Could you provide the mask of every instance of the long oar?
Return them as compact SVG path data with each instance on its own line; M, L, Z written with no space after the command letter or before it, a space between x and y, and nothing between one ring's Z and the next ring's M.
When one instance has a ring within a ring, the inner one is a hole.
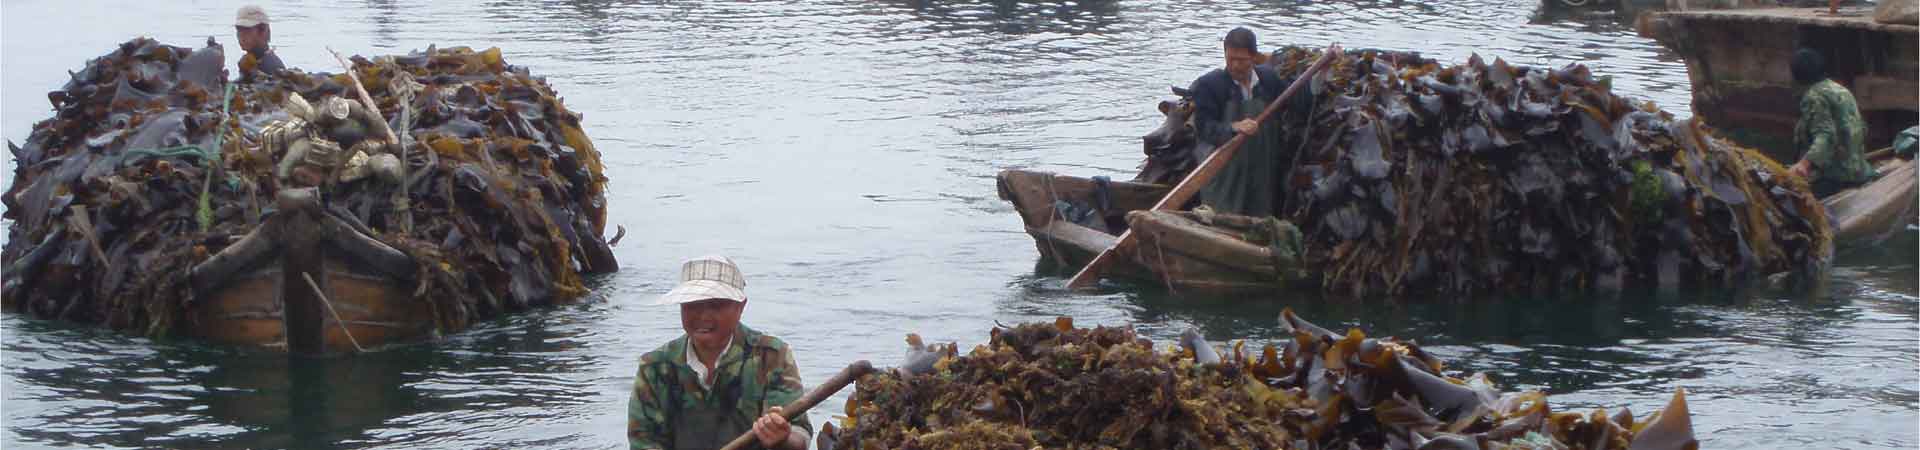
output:
M1153 206L1150 210L1164 210L1176 208L1184 204L1223 169L1247 139L1247 134L1238 134L1207 157L1197 168L1181 181L1163 198ZM1130 229L1121 234L1112 247L1104 250L1070 279L1067 285L1070 289L1078 289L1087 286L1098 278L1100 272L1116 258L1119 251L1132 245L1134 232ZM1301 88L1321 70L1327 66L1335 55L1341 52L1339 44L1333 44L1255 119L1255 123L1262 123L1278 110L1280 105Z
M789 421L803 414L808 410L859 378L875 370L867 360L860 360L853 363L805 395L782 407L782 415ZM756 442L757 438L750 429L734 439L721 450L744 450L750 445Z
M1896 156L1893 151L1893 147L1887 147L1871 152L1867 153L1863 156L1867 161L1872 162L1891 157Z

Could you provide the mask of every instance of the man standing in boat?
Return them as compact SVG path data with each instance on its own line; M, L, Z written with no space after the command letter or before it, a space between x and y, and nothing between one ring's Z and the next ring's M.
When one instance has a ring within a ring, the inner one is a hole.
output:
M1271 68L1259 65L1260 55L1255 34L1244 27L1230 30L1223 41L1225 67L1211 71L1191 83L1194 107L1193 121L1196 137L1217 147L1223 145L1237 134L1247 135L1248 139L1223 169L1200 193L1201 202L1216 211L1258 217L1270 216L1276 212L1280 172L1284 170L1287 155L1281 149L1282 131L1276 119L1260 125L1253 120L1293 81L1280 78ZM1296 95L1295 99L1311 99L1311 95Z
M1822 55L1804 47L1796 52L1789 66L1796 83L1806 88L1800 103L1800 117L1794 132L1796 147L1804 151L1802 158L1791 169L1793 173L1807 180L1815 196L1823 197L1867 183L1878 176L1877 172L1864 156L1864 141L1867 131L1854 97L1847 88L1828 78Z
M237 42L246 53L239 62L243 78L254 72L274 73L282 70L286 67L270 47L271 35L269 19L263 8L255 5L241 7L237 12L235 25Z
M642 356L629 403L628 440L633 450L707 450L719 448L743 433L751 431L763 449L804 450L812 432L804 415L789 422L781 415L781 406L800 398L803 389L792 350L781 340L739 324L746 301L744 277L729 258L709 255L683 263L680 284L655 302L660 305L679 304L681 321L685 334Z

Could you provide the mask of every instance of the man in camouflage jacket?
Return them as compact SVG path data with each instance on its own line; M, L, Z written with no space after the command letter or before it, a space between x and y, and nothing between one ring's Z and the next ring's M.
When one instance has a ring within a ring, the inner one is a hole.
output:
M1823 57L1811 50L1801 48L1795 55L1790 65L1796 82L1808 87L1801 100L1801 116L1795 128L1795 146L1805 151L1800 161L1791 168L1794 173L1808 180L1815 195L1824 197L1871 181L1879 175L1863 155L1867 129L1851 92L1826 76Z
M738 324L746 302L744 278L730 259L713 255L684 262L680 284L656 303L680 305L685 334L642 356L629 403L628 440L633 450L715 450L743 433L751 431L762 448L804 450L812 429L804 415L787 422L780 407L800 397L803 390L793 352L782 340Z

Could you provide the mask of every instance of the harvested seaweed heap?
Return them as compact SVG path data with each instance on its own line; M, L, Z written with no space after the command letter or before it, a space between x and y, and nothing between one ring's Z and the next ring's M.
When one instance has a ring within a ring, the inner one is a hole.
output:
M315 101L331 95L354 99L347 75L290 71L249 76L229 86L217 43L196 51L140 37L90 62L60 90L48 94L57 115L36 125L24 146L9 146L18 164L4 200L9 220L3 303L6 309L160 335L171 334L196 297L187 284L188 270L259 225L280 186L271 166L284 155L263 150L261 127L289 115L282 108L291 92ZM580 128L579 115L566 109L546 82L504 62L498 49L477 52L461 47L376 59L354 58L355 70L395 130L415 137L407 163L412 233L400 233L400 213L391 207L395 182L330 180L323 188L330 209L377 231L381 240L409 254L418 264L416 297L434 303L438 331L454 332L477 320L537 305L569 301L586 293L580 274L617 269L603 235L605 222L604 180L597 152ZM407 73L421 85L413 99L411 129L400 128L400 99L388 91L397 73Z
M1832 250L1826 218L1805 183L1760 153L1717 139L1698 119L1681 121L1647 103L1634 103L1611 92L1609 83L1577 64L1554 70L1509 65L1498 58L1489 65L1476 55L1463 65L1445 66L1413 55L1349 52L1336 58L1318 80L1311 118L1287 117L1287 148L1300 152L1281 194L1286 202L1279 217L1298 223L1306 234L1310 266L1323 267L1322 290L1349 295L1439 293L1469 296L1558 290L1617 289L1623 286L1710 287L1734 285L1755 276L1822 270ZM1272 62L1284 78L1303 73L1320 51L1291 48L1275 52Z
M893 371L863 377L849 400L843 427L826 426L821 449L1021 450L1039 448L1098 449L1636 449L1697 449L1683 395L1678 392L1663 412L1637 420L1630 411L1555 412L1541 392L1499 393L1483 374L1462 380L1444 375L1442 363L1410 341L1366 338L1358 329L1341 336L1301 320L1288 309L1281 317L1292 328L1294 338L1250 356L1239 343L1224 360L1192 331L1183 341L1201 343L1163 352L1125 328L1074 328L1069 319L993 330L991 341L966 355L943 357L930 373Z

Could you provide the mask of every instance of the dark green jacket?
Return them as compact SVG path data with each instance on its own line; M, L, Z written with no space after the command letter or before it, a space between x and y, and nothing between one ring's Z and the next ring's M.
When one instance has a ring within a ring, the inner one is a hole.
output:
M1853 95L1844 87L1829 79L1812 85L1802 97L1800 109L1801 116L1795 130L1795 145L1805 151L1803 158L1809 162L1813 170L1813 181L1827 181L1849 183L1864 183L1876 177L1877 173L1864 156L1864 142L1867 131Z
M721 444L750 429L751 424L771 407L786 405L804 394L793 353L782 340L740 325L731 345L716 363L712 392L701 386L696 373L686 364L687 336L683 335L642 356L629 403L628 441L631 449L674 449L674 442L711 442L716 439ZM717 411L723 411L719 427L684 424L688 411ZM791 420L792 425L813 432L810 424L804 415Z

